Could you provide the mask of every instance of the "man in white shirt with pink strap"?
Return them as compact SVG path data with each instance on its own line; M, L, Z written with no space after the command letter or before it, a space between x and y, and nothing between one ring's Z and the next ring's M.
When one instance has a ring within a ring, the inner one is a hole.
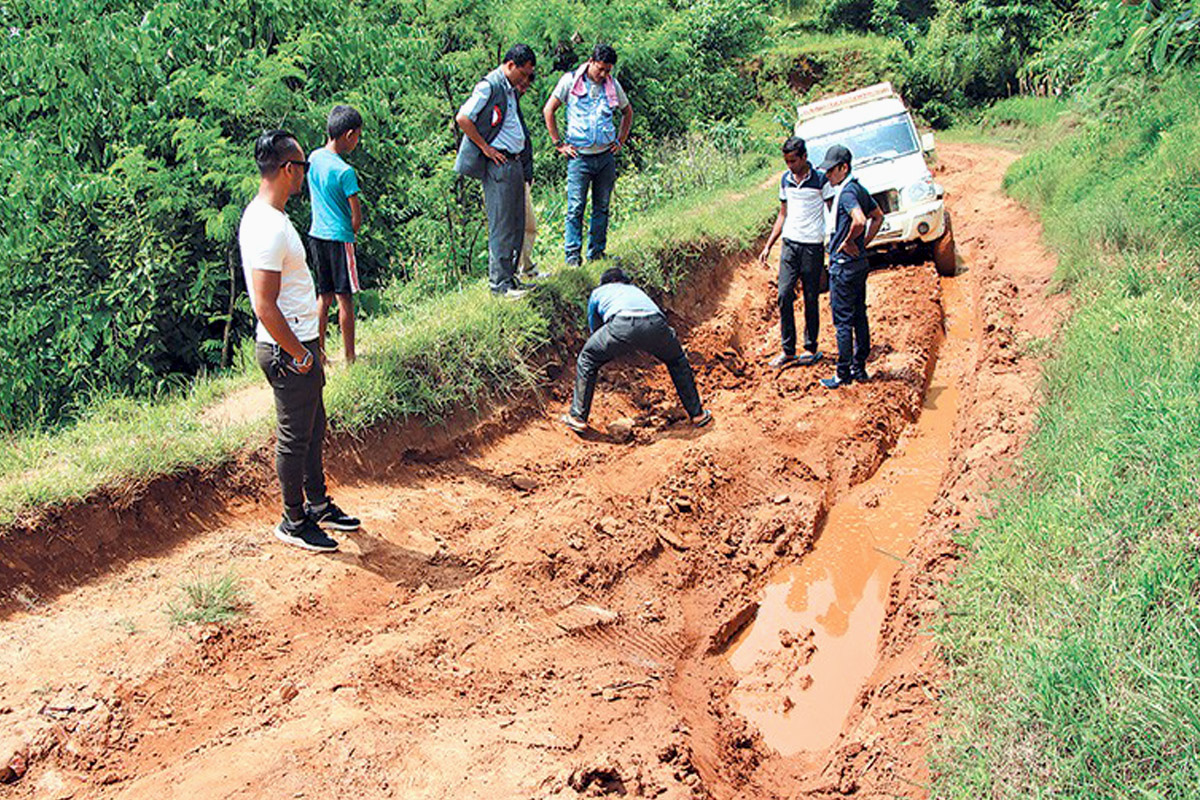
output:
M256 318L256 357L274 391L277 420L276 466L283 494L284 514L274 533L281 541L312 551L335 551L339 544L321 529L356 530L360 521L344 513L327 495L322 458L326 418L323 402L324 372L320 361L319 310L313 281L307 265L304 244L284 210L289 197L303 190L308 163L295 137L284 130L265 131L255 143L255 158L260 174L260 190L244 211L239 230L239 243L247 288Z

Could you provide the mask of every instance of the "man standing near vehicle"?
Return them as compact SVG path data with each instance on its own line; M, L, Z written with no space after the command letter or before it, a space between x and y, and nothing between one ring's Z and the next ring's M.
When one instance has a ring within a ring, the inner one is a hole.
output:
M533 180L532 149L529 134L520 111L520 95L528 89L534 78L536 57L529 45L516 44L506 53L502 64L479 82L456 116L456 122L464 134L456 159L455 171L482 181L488 220L489 282L492 293L514 299L524 295L515 273L525 230L525 185Z
M853 382L870 380L865 366L870 350L870 336L866 305L866 289L869 266L867 248L882 224L884 215L868 192L850 175L852 154L845 146L835 145L827 150L821 167L836 190L833 202L834 228L829 241L831 303L838 350L836 374L820 381L825 388L834 389Z
M284 515L274 534L282 541L311 551L334 551L339 544L320 529L356 530L361 523L338 508L327 494L322 457L326 419L323 401L324 374L320 357L319 308L303 242L283 209L291 196L303 190L308 164L294 135L279 129L263 133L255 143L255 158L261 178L258 193L245 209L239 228L239 242L246 284L257 320L256 357L274 392L277 421L276 467L283 494Z
M782 145L783 158L788 168L781 177L779 213L760 257L763 267L767 266L770 252L776 240L782 235L783 241L781 249L777 287L782 351L769 362L770 366L780 368L795 364L807 365L816 363L822 357L817 348L819 325L819 295L825 257L824 246L826 235L824 198L830 189L826 176L808 162L805 141L799 137L791 135ZM798 279L803 289L805 322L804 355L797 359L794 304Z
M592 194L592 208L589 233L588 260L595 260L605 255L610 199L616 179L616 155L625 144L632 124L633 110L623 89L612 73L617 60L616 51L608 44L596 44L589 60L575 70L562 76L544 107L543 116L553 144L557 151L568 159L565 259L568 266L577 266L581 263L582 241L582 224L589 186ZM560 137L555 115L559 107L566 105L567 136ZM617 110L622 114L619 131L612 118Z

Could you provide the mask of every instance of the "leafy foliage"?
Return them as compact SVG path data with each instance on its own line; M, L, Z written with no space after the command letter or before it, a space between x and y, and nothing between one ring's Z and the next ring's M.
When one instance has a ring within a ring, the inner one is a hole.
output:
M237 222L257 183L249 153L256 133L267 127L289 127L307 148L322 145L325 114L336 101L354 104L365 114L364 144L350 159L360 173L367 219L359 242L365 280L383 286L425 271L450 287L480 273L484 264L482 200L476 186L456 179L451 167L457 139L451 117L470 89L513 41L528 41L540 55L540 76L524 109L540 153L549 150L537 113L559 70L576 65L598 39L611 40L621 53L620 75L637 109L631 158L636 163L655 140L743 113L744 79L735 65L763 36L763 17L752 0L698 0L681 6L661 0L581 6L569 0L513 0L502 7L476 0L372 0L348 5L304 0L234 0L216 5L190 0L30 0L0 7L0 185L8 200L0 211L0 351L0 429L13 430L70 417L95 393L113 389L151 392L229 362L235 343L252 328L233 247ZM554 158L541 157L535 186L557 186L566 167ZM300 202L293 221L305 230L308 216Z

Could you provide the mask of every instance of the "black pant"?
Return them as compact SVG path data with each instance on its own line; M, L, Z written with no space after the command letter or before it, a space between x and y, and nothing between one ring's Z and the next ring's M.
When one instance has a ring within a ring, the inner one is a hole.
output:
M307 374L301 375L281 368L281 364L292 357L275 345L259 342L256 346L256 358L274 391L277 420L276 468L282 490L285 515L292 521L303 520L305 495L311 504L318 505L328 500L322 458L326 419L323 398L324 375L317 340L303 343L313 356L313 366Z
M810 353L816 353L819 330L819 299L821 279L824 266L824 251L821 244L804 244L785 239L782 243L778 281L778 299L783 354L796 355L796 330L794 310L797 279L801 284L804 303L805 327L804 349Z
M831 269L830 278L831 306L838 350L837 376L845 380L851 378L854 371L864 370L870 349L870 336L866 305L866 289L869 270L867 262L863 260Z
M593 333L582 349L577 362L577 372L571 414L582 421L588 419L599 369L614 358L635 351L648 352L666 364L680 399L688 414L693 417L699 416L703 411L695 384L693 372L673 329L667 325L665 315L656 314L651 316L637 317L616 316Z

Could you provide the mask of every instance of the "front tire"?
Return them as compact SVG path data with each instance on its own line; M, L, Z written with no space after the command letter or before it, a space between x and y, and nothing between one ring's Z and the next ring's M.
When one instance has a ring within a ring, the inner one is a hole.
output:
M933 243L932 252L935 269L939 275L949 277L955 275L957 268L956 247L951 224L950 212L945 212L945 229L943 235Z

